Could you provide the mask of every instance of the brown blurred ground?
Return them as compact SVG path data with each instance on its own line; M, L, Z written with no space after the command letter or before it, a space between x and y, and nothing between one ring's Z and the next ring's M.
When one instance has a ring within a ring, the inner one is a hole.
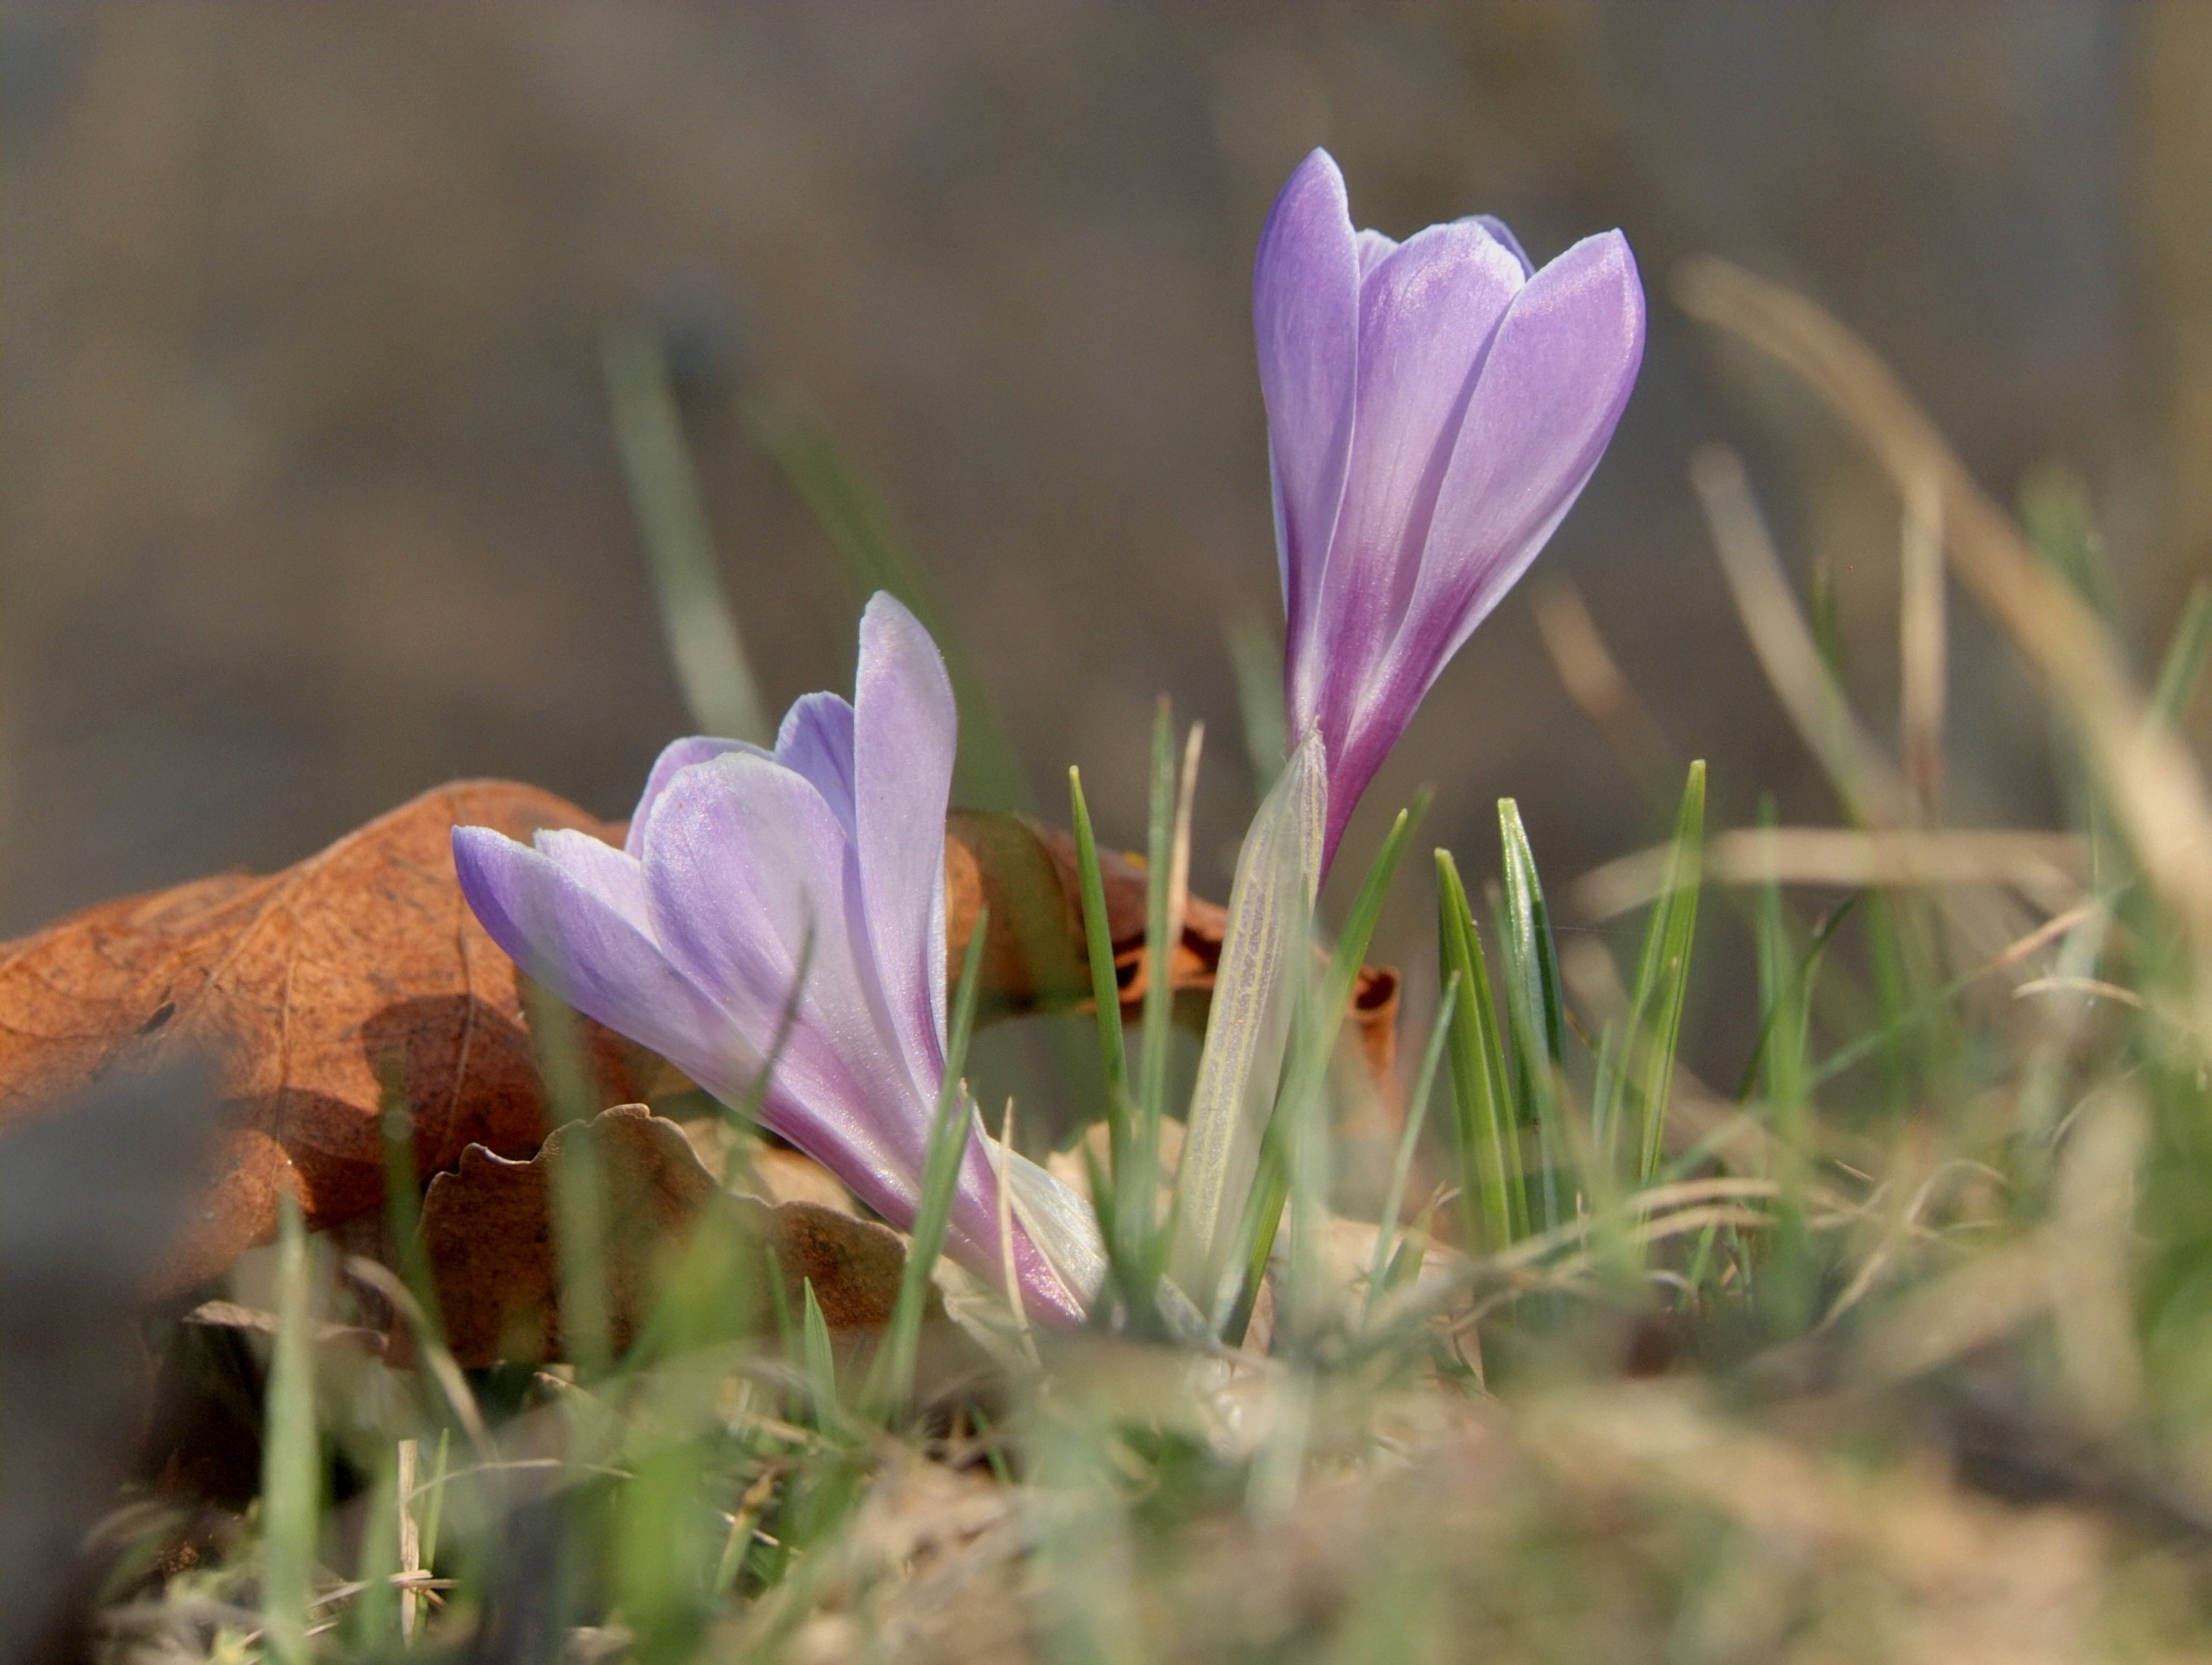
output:
M1894 505L1808 404L1712 349L1665 301L1673 263L1711 249L1808 289L1887 354L2001 496L2047 458L2078 468L2098 498L2129 623L2154 642L2212 545L2211 9L1632 5L1482 9L927 7L13 8L0 23L0 167L4 167L4 819L0 926L18 930L72 905L235 863L276 867L447 776L512 774L620 815L659 744L685 729L610 445L596 349L611 322L655 312L700 359L686 409L714 524L769 703L847 677L854 597L739 417L746 385L799 390L851 445L941 591L1048 806L1078 761L1110 835L1133 841L1150 699L1165 689L1213 735L1197 880L1218 894L1250 798L1222 630L1235 615L1279 616L1247 305L1252 241L1276 185L1307 147L1326 142L1346 168L1358 218L1396 233L1478 209L1504 215L1540 260L1592 229L1626 227L1654 299L1647 370L1609 458L1538 572L1575 582L1679 751L1712 759L1719 817L1739 821L1769 787L1795 816L1829 812L1741 643L1682 475L1689 448L1718 436L1745 445L1794 563L1829 552L1877 721L1893 652ZM1558 687L1516 596L1441 683L1352 834L1350 869L1419 780L1440 785L1427 836L1489 869L1498 795L1520 797L1541 859L1562 880L1649 832L1629 783ZM2050 814L2045 728L1996 648L1968 621L1954 678L1953 805L1966 821ZM1383 957L1425 959L1421 882L1383 931Z

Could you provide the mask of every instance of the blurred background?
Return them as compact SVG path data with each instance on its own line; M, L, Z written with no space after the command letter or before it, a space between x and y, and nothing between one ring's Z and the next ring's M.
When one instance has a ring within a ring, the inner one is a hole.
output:
M1396 234L1474 210L1504 215L1540 262L1593 230L1626 228L1653 301L1646 368L1607 460L1535 571L1449 671L1369 796L1336 884L1352 884L1387 817L1425 780L1438 790L1424 839L1493 871L1496 798L1514 794L1555 883L1650 837L1650 811L1550 668L1531 610L1538 584L1571 582L1677 754L1711 760L1715 825L1742 824L1771 790L1788 820L1833 814L1744 645L1684 475L1689 451L1716 438L1742 446L1794 571L1828 560L1856 685L1878 730L1893 733L1898 503L1820 410L1692 326L1667 300L1670 270L1713 251L1817 297L1888 357L2001 499L2053 466L2081 481L2102 528L2124 630L2150 657L2212 542L2212 6L1623 4L1523 6L341 7L14 5L0 15L0 374L4 374L1 929L17 933L79 904L234 865L280 866L446 778L517 776L622 816L659 745L688 730L614 449L599 349L610 326L644 318L665 330L722 567L769 704L848 681L858 596L745 415L763 394L803 398L845 444L940 599L1051 818L1077 762L1108 837L1138 844L1151 702L1163 691L1211 734L1194 882L1218 898L1253 794L1224 635L1237 620L1280 623L1248 294L1255 233L1284 175L1316 143L1340 158L1358 221ZM1952 681L1952 815L1966 823L2047 825L2057 804L2041 709L1962 601ZM1429 887L1415 875L1377 941L1377 959L1427 962Z

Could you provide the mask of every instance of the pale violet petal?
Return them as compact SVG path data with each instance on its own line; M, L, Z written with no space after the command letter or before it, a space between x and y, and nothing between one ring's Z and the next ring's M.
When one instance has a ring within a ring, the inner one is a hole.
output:
M854 713L851 704L835 693L826 692L806 694L793 703L781 722L775 756L812 783L851 836L855 832L854 753Z
M1301 646L1310 642L1319 617L1321 589L1344 495L1353 432L1359 348L1360 250L1351 223L1342 176L1326 151L1315 150L1297 166L1279 195L1261 233L1255 266L1254 318L1261 386L1267 415L1277 508L1279 564L1288 623L1289 710L1295 734L1312 715L1311 679L1316 665Z
M1516 297L1499 328L1465 417L1437 503L1417 585L1389 653L1389 681L1371 690L1378 718L1407 699L1416 703L1444 664L1533 561L1586 484L1607 445L1634 385L1644 344L1645 312L1642 287L1626 240L1617 231L1585 239L1543 268Z
M641 868L636 859L588 833L572 829L544 829L534 834L534 847L587 891L596 895L648 939L653 935L646 902Z
M953 693L943 660L926 630L896 598L879 592L864 613L854 702L855 817L860 894L883 1011L905 1057L916 1094L933 1099L943 1074L946 1022L944 839L957 731Z
M544 854L485 827L459 826L453 831L453 853L463 894L492 939L537 982L591 1018L659 1053L711 1090L741 1077L752 1063L744 1039L730 1027L721 1010L672 965L655 943L615 905Z
M1522 281L1517 260L1482 227L1463 223L1431 227L1402 244L1373 269L1362 287L1357 423L1345 497L1323 590L1316 669L1304 674L1318 687L1316 712L1334 761L1413 590L1430 524L1462 417L1494 333Z
M692 736L673 741L660 752L650 771L645 788L633 812L625 841L625 851L635 859L643 854L644 830L651 811L663 791L682 768L733 752L764 755L760 748L744 742L706 736Z

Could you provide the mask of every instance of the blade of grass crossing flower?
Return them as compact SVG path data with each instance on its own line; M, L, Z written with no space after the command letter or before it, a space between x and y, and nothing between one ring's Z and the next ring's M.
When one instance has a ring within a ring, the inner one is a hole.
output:
M314 1413L310 1265L306 1235L296 1198L288 1190L281 1196L276 1280L276 1330L267 1386L262 1492L263 1616L268 1653L280 1665L303 1665L309 1656L307 1627L319 1527L321 1464Z
M1456 865L1449 851L1437 850L1441 975L1455 991L1449 1050L1455 1115L1455 1126L1465 1241L1470 1250L1498 1251L1527 1233L1526 1208L1517 1130L1510 1095L1510 1076L1481 943Z
M1389 1244L1399 1218L1413 1154L1427 1116L1434 1081L1457 1010L1458 974L1448 972L1434 1024L1418 1074L1414 1092L1407 1110L1381 1212L1375 1249L1369 1272L1366 1307L1370 1312L1382 1289L1392 1260Z
M685 440L661 338L649 324L637 321L610 331L603 342L602 362L622 466L678 678L692 717L703 732L764 744L774 737L718 566L714 542Z
M1636 1178L1648 1184L1658 1169L1674 1066L1685 1003L1698 903L1705 789L1705 766L1701 760L1690 765L1659 899L1648 922L1626 1029L1642 1119Z
M1516 801L1506 797L1498 802L1505 884L1499 934L1517 1070L1515 1078L1521 1121L1537 1127L1541 1167L1538 1178L1543 1230L1557 1230L1565 1219L1559 1172L1565 1153L1553 1086L1565 1063L1565 1027L1554 939L1537 869Z
M1297 1043L1261 1144L1255 1184L1250 1188L1236 1240L1243 1269L1224 1335L1240 1341L1271 1256L1284 1204L1290 1196L1293 1177L1289 1163L1291 1118L1306 1116L1318 1100L1351 996L1412 827L1425 812L1430 796L1425 790L1408 809L1401 812L1370 865L1317 989L1310 978L1299 986L1300 1019L1294 1029Z
M874 1409L887 1415L910 1398L921 1326L932 1274L947 1230L952 1199L973 1120L962 1077L968 1044L973 1029L988 910L979 909L957 988L949 1031L945 1075L927 1146L915 1223L901 1283L880 1353L871 1372L866 1402Z
M2156 718L2168 724L2178 724L2197 687L2212 637L2212 586L2201 579L2191 590L2161 664L2151 706Z
M1302 742L1249 830L1240 853L1177 1182L1175 1232L1167 1263L1169 1275L1211 1323L1235 1251L1235 1238L1281 1082L1291 1012L1310 953L1311 910L1318 882L1326 802L1326 769L1318 734Z

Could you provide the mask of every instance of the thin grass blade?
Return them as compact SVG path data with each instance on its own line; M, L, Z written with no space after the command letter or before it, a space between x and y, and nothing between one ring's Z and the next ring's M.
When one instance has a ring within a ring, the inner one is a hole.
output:
M1376 1240L1369 1273L1366 1307L1370 1312L1383 1287L1392 1260L1390 1243L1401 1209L1413 1157L1426 1119L1434 1082L1457 1011L1458 973L1448 973L1433 1027L1421 1062L1413 1097L1409 1104L1378 1222Z
M2154 718L2170 726L2179 723L2197 687L2209 645L2212 645L2212 584L2199 579L2191 591L2161 664L2152 702Z
M304 1665L309 1656L307 1631L320 1521L321 1464L314 1410L310 1265L305 1231L296 1198L288 1190L281 1196L275 1292L277 1325L267 1386L262 1497L263 1540L263 1614L268 1652L281 1665Z
M982 955L988 931L988 909L979 909L957 988L949 1030L945 1075L926 1149L915 1223L901 1284L882 1347L871 1373L866 1403L886 1415L911 1396L920 1330L933 1270L942 1249L962 1159L975 1120L962 1079L969 1040L973 1030Z
M1498 801L1504 886L1499 926L1510 1025L1513 1031L1516 1093L1520 1121L1538 1129L1540 1167L1537 1179L1543 1230L1558 1230L1565 1218L1559 1172L1565 1153L1554 1086L1565 1065L1565 1023L1554 938L1536 864L1516 803L1507 797Z
M1120 1015L1120 996L1101 869L1094 833L1078 770L1070 767L1069 778L1085 941L1093 986L1102 1069L1108 1092L1109 1117L1126 1116L1128 1093L1126 1043Z
M902 602L927 629L945 658L960 716L954 792L956 801L973 808L1026 809L1031 805L1029 783L1016 752L946 614L893 528L890 516L854 459L819 413L793 394L773 394L750 400L746 411L750 430L824 534L861 596L885 590Z
M1627 1032L1642 1121L1635 1178L1648 1184L1658 1170L1697 921L1706 780L1705 765L1700 760L1689 766L1661 894L1648 923L1632 998Z
M1401 812L1368 869L1317 990L1307 972L1294 990L1301 1002L1296 1048L1261 1142L1256 1171L1235 1239L1242 1277L1222 1333L1232 1341L1241 1341L1273 1250L1282 1210L1293 1186L1287 1130L1318 1101L1352 990L1412 828L1426 810L1429 796L1425 790L1408 809Z
M811 1278L803 1281L802 1362L813 1398L817 1426L827 1428L837 1419L837 1385L836 1364L827 1323Z
M693 719L702 731L763 744L774 736L724 584L669 377L665 348L657 330L641 321L610 330L603 343L602 362L622 466L678 678Z
M1437 850L1441 975L1457 991L1449 1050L1455 1114L1455 1128L1466 1242L1470 1248L1495 1253L1526 1234L1527 1224L1516 1122L1510 1094L1510 1074L1481 943L1461 877L1449 851Z

